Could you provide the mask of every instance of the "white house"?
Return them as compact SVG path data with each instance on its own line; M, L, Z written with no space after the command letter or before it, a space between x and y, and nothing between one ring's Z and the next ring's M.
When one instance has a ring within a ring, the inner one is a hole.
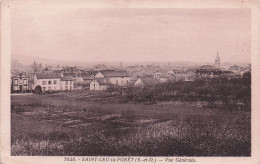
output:
M34 76L34 80L33 89L34 89L38 86L40 86L43 92L47 91L64 90L73 90L74 88L74 82L72 77L63 77L62 74L56 73L36 73Z
M102 70L104 71L99 71L95 76L96 79L100 79L102 78L106 79L106 83L110 83L114 85L123 86L124 86L128 85L131 79L131 78L126 71L107 70Z
M42 88L42 92L43 91L60 90L60 76L59 74L49 73L36 73L34 76L34 81L33 88L34 90L36 86L40 86Z
M162 74L164 73L158 71L154 72L154 78L160 78L160 77L164 75Z
M63 90L73 90L74 88L74 79L71 77L62 77L60 81L60 89Z
M90 82L90 90L107 90L107 86L106 79L102 78L98 78L93 80Z
M82 79L81 73L62 73L63 75L63 77L72 77L74 81L74 84L79 84L83 82L83 77Z
M156 78L162 83L164 83L168 81L168 78L163 76Z
M147 77L140 77L142 78L138 78L136 82L135 81L134 86L154 86L160 84L160 82L157 78Z

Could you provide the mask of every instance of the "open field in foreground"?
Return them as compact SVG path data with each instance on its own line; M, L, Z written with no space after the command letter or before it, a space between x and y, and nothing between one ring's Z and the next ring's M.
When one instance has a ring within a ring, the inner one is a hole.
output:
M11 96L11 113L11 149L12 155L67 155L106 155L110 156L114 155L135 156L250 156L251 150L251 113L246 111L234 110L230 111L214 108L207 108L171 103L148 105L129 103L120 103L120 97L116 96L109 96L102 92L98 93L83 91L85 92L59 93L44 95ZM77 96L69 96L73 94Z

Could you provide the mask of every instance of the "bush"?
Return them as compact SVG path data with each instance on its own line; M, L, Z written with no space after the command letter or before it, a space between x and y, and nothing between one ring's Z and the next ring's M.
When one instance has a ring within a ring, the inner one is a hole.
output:
M243 102L245 106L243 109L251 110L251 73L246 73L240 78L230 78L232 79L224 78L216 78L204 80L200 80L189 82L178 81L176 82L170 81L166 83L162 83L158 85L151 86L135 87L128 87L126 90L126 97L129 101L133 101L138 103L143 102L149 102L156 103L156 101L174 100L189 101L206 101L209 107L216 107L222 101L222 107L232 109L238 108L238 102Z
M42 93L42 90L41 85L40 87L39 85L35 87L34 93L38 94Z

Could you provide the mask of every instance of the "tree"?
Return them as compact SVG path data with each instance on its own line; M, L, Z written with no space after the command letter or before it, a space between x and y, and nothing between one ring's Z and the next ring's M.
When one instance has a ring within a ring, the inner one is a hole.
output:
M240 92L239 95L242 100L245 104L248 110L252 109L251 108L251 73L250 71L245 73L244 74L242 77L243 83L243 87L242 87Z
M34 60L34 62L31 66L32 69L34 73L39 72L42 70L42 66L41 63L36 63Z
M43 92L42 91L41 85L40 87L39 85L35 87L35 93L39 94Z

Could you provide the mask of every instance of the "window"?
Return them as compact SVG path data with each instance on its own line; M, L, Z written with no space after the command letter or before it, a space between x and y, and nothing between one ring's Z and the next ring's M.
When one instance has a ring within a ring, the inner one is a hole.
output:
M41 88L43 89L44 92L46 89L46 87Z
M126 82L128 85L128 80Z
M23 82L23 84L27 84L27 79L24 79Z
M118 85L118 80L116 80L116 84Z
M95 88L95 83L94 85L94 90Z
M68 90L68 86L65 86L65 90Z
M70 85L72 85L72 81L70 81Z
M122 83L123 85L123 81L122 79Z
M52 83L52 81L48 81L48 84L51 85Z
M68 85L68 81L66 81L66 85Z
M51 87L48 87L48 90L51 90Z
M46 85L46 81L42 81L42 85Z
M55 79L53 83L56 84L57 84L57 81Z
M18 85L18 79L15 79L14 82L15 85Z
M56 86L54 86L54 90L56 90Z
M25 84L23 87L24 90L27 90L27 86Z

